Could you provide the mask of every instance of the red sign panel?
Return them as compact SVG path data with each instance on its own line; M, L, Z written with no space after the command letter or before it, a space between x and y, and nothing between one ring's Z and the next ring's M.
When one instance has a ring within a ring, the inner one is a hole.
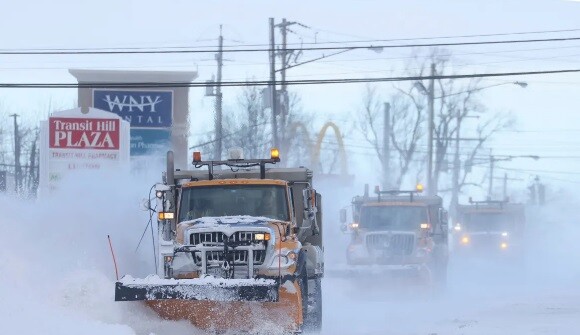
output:
M78 118L64 118L54 117L49 119L49 147L52 149L91 149L118 150L120 141L120 119L114 119Z

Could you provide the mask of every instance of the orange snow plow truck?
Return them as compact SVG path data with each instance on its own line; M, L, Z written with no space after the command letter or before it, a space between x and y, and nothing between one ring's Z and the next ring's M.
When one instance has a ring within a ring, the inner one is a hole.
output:
M194 171L175 170L172 151L167 154L167 170L161 183L156 185L158 236L157 246L158 260L157 273L141 280L126 276L116 283L115 301L143 301L163 318L174 320L189 320L195 327L216 331L252 331L274 327L283 329L290 333L321 330L322 302L321 282L324 268L322 243L321 196L312 187L312 171L305 168L271 168L270 165L280 161L278 149L272 149L270 159L244 159L242 150L230 150L230 159L221 161L203 161L199 152L193 154Z

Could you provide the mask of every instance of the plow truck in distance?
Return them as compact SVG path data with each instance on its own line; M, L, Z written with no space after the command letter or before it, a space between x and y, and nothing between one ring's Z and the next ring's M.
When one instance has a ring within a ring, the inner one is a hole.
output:
M523 256L526 224L525 205L518 203L513 203L508 200L499 200L473 201L470 197L468 205L459 205L453 228L454 234L454 253L458 256L466 256L495 257L518 260Z
M280 161L278 149L272 149L270 159L244 159L240 148L229 152L229 159L221 161L203 161L199 152L193 154L194 170L175 170L172 151L167 154L167 170L163 177L163 182L155 185L158 220L157 273L141 280L126 276L116 283L115 301L143 301L163 318L174 320L189 320L195 327L216 331L252 331L269 327L275 327L291 333L304 330L319 331L322 319L322 302L321 281L324 271L322 240L321 197L312 187L312 172L306 168L270 168Z
M352 201L352 222L347 224L346 209L341 210L342 230L352 235L346 253L347 264L350 271L368 275L378 271L382 274L402 274L420 279L420 281L436 288L445 286L447 277L448 247L447 211L443 208L442 199L438 196L424 196L419 194L423 191L422 185L417 185L417 190L407 191L381 191L377 186L375 190L376 196L369 196L367 185L363 196L355 196Z

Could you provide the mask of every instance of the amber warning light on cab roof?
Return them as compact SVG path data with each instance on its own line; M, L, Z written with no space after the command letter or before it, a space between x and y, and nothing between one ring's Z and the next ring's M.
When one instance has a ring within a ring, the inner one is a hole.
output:
M271 152L271 159L275 160L279 160L280 158L280 154L278 149L276 148L272 148L270 152Z
M193 152L193 162L200 162L201 160L201 152L197 151L195 152Z

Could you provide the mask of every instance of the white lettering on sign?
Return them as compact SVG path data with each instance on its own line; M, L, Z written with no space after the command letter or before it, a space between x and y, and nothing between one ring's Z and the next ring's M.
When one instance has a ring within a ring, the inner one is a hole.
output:
M142 115L137 115L134 119L132 115L124 116L124 120L131 122L135 119L138 124L161 124L163 121L161 116L155 117L150 116L146 117Z
M129 112L133 112L134 109L144 113L146 107L149 107L149 112L156 113L155 106L163 101L159 95L154 97L146 95L142 95L137 98L131 95L121 95L123 96L115 95L112 99L110 95L106 95L104 100L108 105L110 110L113 111L116 106L122 113L127 107Z
M53 145L54 148L64 147L71 148L93 148L114 149L115 146L111 137L110 134L106 133L103 136L101 132L83 132L78 140L73 142L73 131L58 131L55 133L55 137Z
M92 149L119 149L119 119L91 119L69 118L51 118L49 123L50 139L50 148Z

